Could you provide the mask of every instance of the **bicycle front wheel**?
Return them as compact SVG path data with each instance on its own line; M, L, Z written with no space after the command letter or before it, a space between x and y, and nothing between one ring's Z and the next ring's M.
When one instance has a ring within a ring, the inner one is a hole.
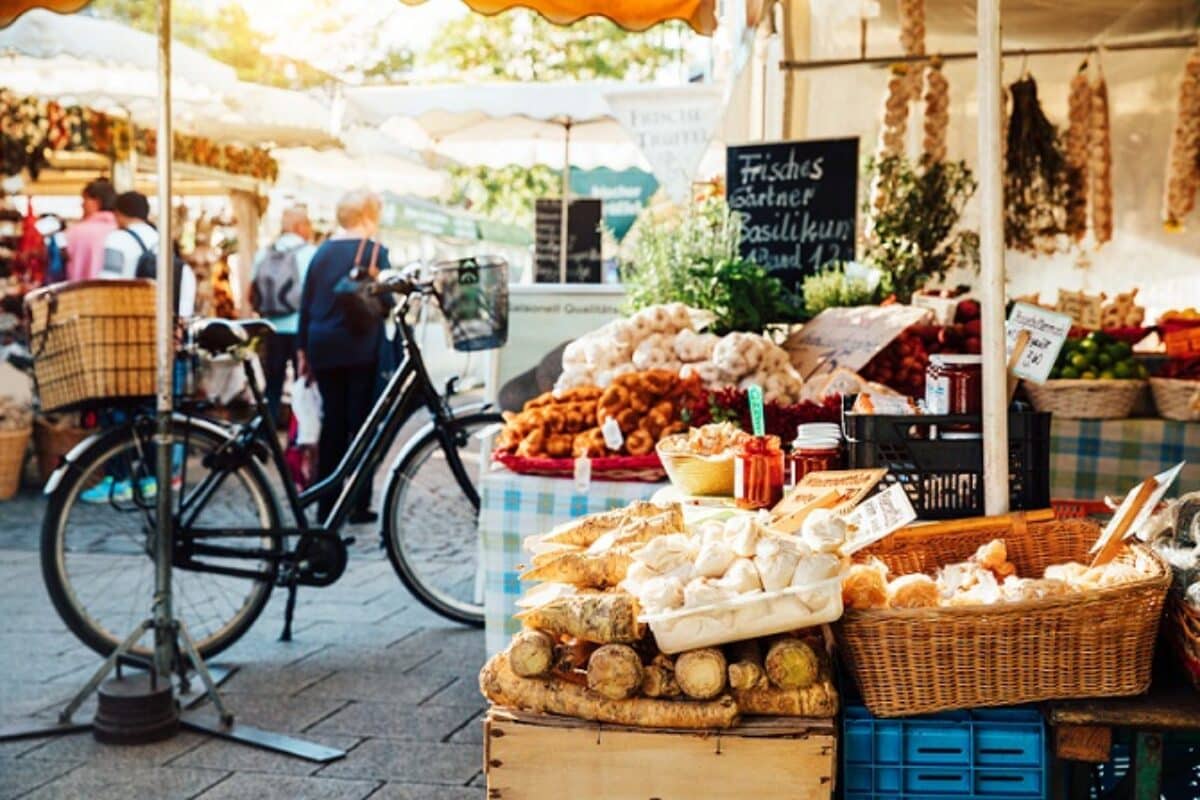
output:
M462 465L464 479L470 481L470 493L460 484L449 454L435 430L424 435L406 457L388 486L384 507L384 536L390 560L402 581L420 602L440 615L464 624L482 628L484 617L482 593L482 560L477 527L479 507L476 487L485 454L485 444L476 434L503 421L497 413L482 413L453 418L449 423L455 456Z
M124 425L99 436L71 466L50 499L42 530L41 558L44 583L61 618L80 640L105 657L151 612L155 587L156 494L154 424ZM172 582L174 615L183 621L202 656L210 657L232 644L248 629L265 606L274 583L275 565L271 559L250 555L281 552L281 539L271 531L278 527L279 514L275 497L261 468L249 457L234 465L224 458L221 472L211 470L229 439L204 427L176 422L171 432L173 501L177 528ZM262 536L205 538L202 543L229 549L221 557L187 556L188 537L179 534L180 518L197 528L232 527L263 530ZM245 570L263 577L256 578L222 574L221 569ZM153 646L147 641L136 646L134 655L150 656Z

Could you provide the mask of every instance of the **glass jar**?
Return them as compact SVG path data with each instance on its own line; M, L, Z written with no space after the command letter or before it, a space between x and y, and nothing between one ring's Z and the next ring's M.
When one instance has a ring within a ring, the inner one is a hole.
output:
M929 414L982 414L982 357L978 355L932 355L927 366L925 403Z
M808 473L840 469L842 465L841 433L840 426L830 423L810 423L797 426L797 437L793 442L787 461L787 487L796 486Z
M784 457L779 438L775 436L753 437L744 444L735 456L734 493L736 505L743 509L760 509L773 507L782 498L784 481Z

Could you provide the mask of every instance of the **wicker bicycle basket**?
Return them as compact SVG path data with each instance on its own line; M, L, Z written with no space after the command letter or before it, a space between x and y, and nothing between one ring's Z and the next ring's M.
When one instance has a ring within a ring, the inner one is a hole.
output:
M1135 695L1149 688L1154 645L1170 578L1168 566L1148 548L1136 543L1119 556L1150 565L1144 578L1106 588L1036 601L922 609L848 610L838 627L842 650L869 709L877 716L904 716L967 708L1019 704L1051 699ZM1071 519L1032 525L923 536L916 530L901 533L859 554L881 558L895 576L917 572L933 574L939 566L967 560L981 544L1002 537L1020 576L1041 576L1046 566L1073 561L1088 562L1088 550L1099 535L1099 526L1089 520Z
M155 388L155 294L153 280L100 280L50 286L30 293L25 301L30 323L35 379L42 410L51 411L102 405L115 399L152 396Z
M1040 385L1026 380L1024 385L1032 403L1037 411L1048 411L1059 417L1071 419L1125 419L1132 414L1146 386L1146 381L1129 379L1115 380L1078 380L1056 379L1047 381Z

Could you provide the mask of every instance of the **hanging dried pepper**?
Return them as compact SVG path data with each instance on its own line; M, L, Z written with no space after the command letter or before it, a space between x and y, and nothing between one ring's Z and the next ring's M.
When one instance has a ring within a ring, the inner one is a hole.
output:
M1190 53L1180 85L1176 118L1169 150L1163 211L1164 223L1168 230L1180 230L1184 219L1194 206L1196 189L1200 182L1200 71L1200 47Z
M1005 240L1009 248L1032 253L1052 253L1060 248L1060 238L1066 233L1067 165L1058 131L1046 117L1039 103L1036 83L1032 77L1024 77L1011 85L1012 111L1009 121L1005 159Z
M1101 74L1091 85L1091 101L1089 135L1089 168L1091 179L1091 196L1093 233L1097 245L1111 241L1113 233L1113 202L1111 137L1107 85Z
M1067 208L1066 231L1076 243L1082 240L1087 231L1089 186L1088 171L1089 149L1089 128L1091 124L1091 110L1092 94L1087 75L1088 64L1085 60L1071 81L1068 102L1068 127L1066 136L1067 184Z

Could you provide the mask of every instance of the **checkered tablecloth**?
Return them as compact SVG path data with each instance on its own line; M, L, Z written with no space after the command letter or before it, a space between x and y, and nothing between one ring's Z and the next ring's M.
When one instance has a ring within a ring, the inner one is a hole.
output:
M1051 497L1058 499L1100 499L1107 495L1120 496L1141 481L1182 461L1188 462L1169 494L1174 497L1183 492L1200 490L1200 424L1156 419L1094 420L1074 420L1055 418L1052 423L1051 440Z
M520 626L513 616L522 587L518 579L518 565L526 563L528 557L521 549L522 540L527 536L545 532L568 519L625 505L636 499L649 499L664 483L595 481L584 493L577 491L574 481L569 479L518 475L501 468L486 474L481 481L481 508L479 522L485 572L484 596L486 620L486 648L489 656L503 649Z

